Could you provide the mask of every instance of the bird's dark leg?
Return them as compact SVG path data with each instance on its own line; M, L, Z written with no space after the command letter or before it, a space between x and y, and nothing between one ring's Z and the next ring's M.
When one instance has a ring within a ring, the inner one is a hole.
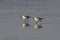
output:
M40 26L41 24L41 19L40 21Z
M24 20L24 24L26 21L27 20Z
M28 24L28 19L26 21Z
M34 23L37 24L37 23L38 22Z

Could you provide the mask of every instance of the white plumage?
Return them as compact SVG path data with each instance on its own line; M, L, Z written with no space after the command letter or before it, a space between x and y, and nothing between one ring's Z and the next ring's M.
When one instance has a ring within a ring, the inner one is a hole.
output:
M29 16L24 16L24 14L21 18L25 20L31 17Z
M34 28L35 29L39 29L40 26L39 25L35 25Z
M36 17L38 16L34 17L34 20L37 22L42 20L44 18Z
M43 27L42 26L37 24L35 24L34 27L34 29L38 29Z
M26 20L27 18L27 16L22 16L22 19Z
M24 28L28 26L28 23L23 23L22 26Z

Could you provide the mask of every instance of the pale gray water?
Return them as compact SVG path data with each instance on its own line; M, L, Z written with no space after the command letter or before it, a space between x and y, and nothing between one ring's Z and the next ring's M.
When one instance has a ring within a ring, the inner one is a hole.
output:
M0 40L60 40L60 0L0 0ZM29 18L29 23L33 26L31 26L26 29L22 28L22 26L20 24L23 22L21 18L19 17L22 15L29 15L33 17L36 16L40 16L44 18L44 21L43 19L42 24L43 28L38 31L37 31L34 29L33 28L34 23L32 17L30 20Z

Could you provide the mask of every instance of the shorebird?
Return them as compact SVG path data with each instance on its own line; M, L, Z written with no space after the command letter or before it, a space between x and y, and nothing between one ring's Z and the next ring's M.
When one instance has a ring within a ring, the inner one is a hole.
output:
M35 16L37 17L32 18L37 22L35 23L40 22L42 22L40 21L44 18L42 18Z
M25 21L23 22L27 21L28 23L28 18L29 20L30 16L26 16L24 15L20 17Z

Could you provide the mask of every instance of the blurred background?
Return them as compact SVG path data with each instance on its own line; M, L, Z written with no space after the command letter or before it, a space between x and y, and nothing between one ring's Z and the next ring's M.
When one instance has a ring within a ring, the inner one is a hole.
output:
M60 0L0 0L0 40L60 40ZM36 31L33 27L35 22L34 22L32 18L30 20L29 18L29 23L32 25L30 26L26 29L22 28L21 23L22 25L23 21L23 20L19 17L23 15L28 15L34 17L35 16L39 16L45 19L43 19L41 24L42 26L41 30L40 28L39 31Z

